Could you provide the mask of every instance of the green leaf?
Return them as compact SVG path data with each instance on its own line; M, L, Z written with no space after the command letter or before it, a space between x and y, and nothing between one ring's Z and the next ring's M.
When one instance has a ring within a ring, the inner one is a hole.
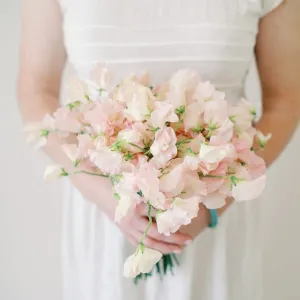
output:
M114 197L118 202L120 199L120 195L118 193L114 193Z

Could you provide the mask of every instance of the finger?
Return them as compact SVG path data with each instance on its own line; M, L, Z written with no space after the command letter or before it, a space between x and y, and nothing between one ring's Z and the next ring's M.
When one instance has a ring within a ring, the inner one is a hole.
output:
M143 243L146 247L157 250L163 254L174 253L178 254L182 252L182 248L179 246L178 245L161 242L157 240L151 238L147 236L147 237L144 238Z
M148 215L148 205L144 204L146 203L142 203L140 204L136 207L136 211L139 216L142 216L147 217ZM151 216L154 217L156 216L156 214L154 210L151 210Z
M157 226L155 222L153 222L148 231L147 236L158 241L166 243L175 244L181 247L188 245L191 242L192 238L187 234L179 232L174 233L169 236L166 236L158 232ZM146 218L139 218L141 219L137 221L140 223L136 225L142 234L143 233L148 224L148 222Z

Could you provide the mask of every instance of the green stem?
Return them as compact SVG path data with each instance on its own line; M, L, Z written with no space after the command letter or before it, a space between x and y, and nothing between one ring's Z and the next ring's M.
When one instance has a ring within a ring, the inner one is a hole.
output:
M131 143L128 144L137 148L143 152L145 152L145 149L142 148L135 144Z
M199 174L199 177L206 178L215 178L226 179L232 177L230 176L223 176L211 175L207 175Z
M151 212L152 206L148 203L147 202L148 208L148 216L147 214L149 221L148 225L145 231L142 236L141 240L140 240L139 244L143 244L143 240L144 240L151 226L153 221L152 219Z
M82 171L77 171L72 174L79 174L81 173L90 175L95 176L103 177L108 178L109 176L107 175L95 173L81 170Z

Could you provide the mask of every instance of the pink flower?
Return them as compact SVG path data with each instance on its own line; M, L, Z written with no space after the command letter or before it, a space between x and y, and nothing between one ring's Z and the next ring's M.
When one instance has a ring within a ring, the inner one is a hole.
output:
M196 102L193 102L186 107L185 112L183 116L183 119L185 130L188 131L191 129L196 128L202 125L203 125L203 113L202 108L200 104Z
M213 146L203 143L201 146L199 154L200 161L208 165L211 164L219 163L225 158L227 154L227 150L222 146Z
M120 102L126 104L125 114L130 121L141 121L146 120L150 113L153 107L153 96L149 88L141 85L135 82L129 80L121 84L114 96L115 100Z
M185 171L184 166L183 164L179 164L170 169L168 173L160 177L159 181L160 183L159 185L160 191L164 193L169 195L170 197L174 197L179 195L183 190L185 186Z
M220 127L215 130L213 134L220 138L220 139L226 143L231 141L233 134L233 129L234 125L230 120L229 118L226 118L224 122L220 125Z
M95 146L99 140L100 139L105 137L98 137L94 142L90 135L86 134L82 134L77 136L78 144L78 152L79 156L83 158L87 158L89 155L89 151L91 150L95 150L96 146ZM105 143L101 143L101 146L106 146L106 144Z
M203 104L204 116L204 121L206 124L210 124L211 126L220 127L225 121L228 117L228 113L227 102L226 100L219 100L217 101L210 101L206 102Z
M137 177L136 183L138 187L141 191L145 199L151 203L155 208L159 209L163 209L164 207L165 202L165 198L164 194L160 191L159 186L159 178L160 172L156 169L155 169L151 163L144 163L137 172L136 175L136 179Z
M243 141L247 142L249 148L251 148L253 145L254 137L256 133L256 129L252 127L249 127L247 130L243 131L238 131L238 138L241 140L245 140Z
M97 150L93 150L89 151L90 157L90 161L94 163L99 169L99 170L105 174L111 175L118 174L120 173L122 165L122 157L121 153L115 151L111 151L109 148L105 147L99 147Z
M208 194L218 191L220 189L224 182L224 179L222 178L215 178L203 177L202 180L206 185L207 190ZM212 171L208 174L220 177L225 176L227 171L228 166L226 162L222 161L215 170Z
M133 153L136 153L143 152L144 145L143 142L143 137L140 131L137 130L133 128L128 128L121 130L118 135L118 140L121 141L125 148L129 151Z
M184 70L180 70L174 74L171 78L169 82L169 92L167 98L172 104L175 109L181 107L179 106L184 106L191 103L193 99L193 95L196 87L200 79L199 75L194 71L186 69Z
M238 158L245 163L246 163L247 167L249 173L252 178L256 178L259 177L265 173L266 167L265 161L259 156L254 152L248 149L238 153Z
M166 122L178 122L179 120L178 116L174 113L172 105L166 101L162 101L164 102L155 102L155 109L151 114L151 120L152 126L156 128L160 128L164 127Z
M95 104L93 108L84 114L84 121L90 124L97 133L101 133L106 132L110 130L111 126L116 127L120 126L123 123L124 117L123 111L124 107L120 104L116 102L111 99L104 99L102 102Z
M74 133L79 133L81 132L83 127L80 113L75 111L70 110L68 107L61 107L53 114L55 119L55 125L57 129L63 132Z
M202 198L202 196L206 196L207 194L207 187L205 182L199 179L198 172L194 171L196 172L190 172L185 175L184 179L185 183L184 192L182 197L185 198L189 198L193 196L197 196Z
M201 104L207 101L212 100L216 91L214 86L208 81L204 82L199 82L197 86L194 94L193 97L199 104Z
M229 114L230 118L234 123L238 131L244 131L251 127L256 114L255 108L248 102L243 98L242 98L239 103L235 106L234 106L229 109Z
M132 173L123 172L120 181L116 184L114 186L114 191L118 198L118 204L116 208L115 215L115 221L118 222L123 218L130 213L130 211L134 208L141 197L137 194L139 191L139 189L136 183L136 178L134 174Z
M235 185L232 188L232 194L233 198L237 201L246 201L255 199L259 197L262 193L266 185L266 177L267 176L263 175L253 180L244 180L240 181Z
M195 196L185 199L181 199L183 198L176 197L173 202L171 208L162 213L157 214L156 218L157 226L158 231L168 237L171 233L175 233L183 225L188 225L193 218L197 217L199 208L200 197Z
M159 129L155 134L155 139L153 143L150 148L150 150L154 157L155 162L162 167L166 165L168 161L175 157L177 153L177 149L176 144L177 140L176 135L172 127L165 127L165 128Z
M209 209L217 209L223 207L226 203L226 196L216 191L216 192L209 193L202 201L203 204Z

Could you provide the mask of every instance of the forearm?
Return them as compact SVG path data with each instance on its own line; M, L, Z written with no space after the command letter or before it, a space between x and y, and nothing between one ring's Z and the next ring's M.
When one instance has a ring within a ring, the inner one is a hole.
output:
M82 194L85 198L97 204L112 218L114 207L111 200L113 197L111 182L106 178L99 177L83 174L75 174L77 175L70 175L70 179L72 183ZM51 114L58 108L59 104L56 96L49 94L41 94L37 93L33 96L30 94L26 95L21 93L19 97L20 101L20 110L25 123L32 122L41 122L46 114ZM47 144L43 148L43 150L50 159L56 164L60 165L67 170L70 174L76 170L73 164L63 151L61 145L67 143L76 143L76 137L72 136L64 139L60 138L55 134L49 135ZM96 195L95 186L101 190L101 198L94 196Z
M287 145L292 137L298 125L299 121L299 115L296 107L292 108L285 107L281 107L281 109L274 109L269 111L265 111L262 117L256 125L256 128L265 134L271 133L272 135L265 148L257 153L260 156L265 160L267 166L271 165L281 153Z
M290 140L297 127L299 121L299 117L297 109L293 111L291 108L285 107L287 108L281 107L281 108L265 111L260 119L257 123L255 127L264 134L272 133L272 136L263 150L257 152L258 155L262 157L265 161L267 166L270 166L276 159L284 149ZM218 214L221 216L233 202L232 197L226 200L226 205L218 210Z
M59 106L58 96L53 93L53 94L45 92L25 92L19 91L19 98L21 114L25 124L32 122L41 122L47 114L52 114ZM56 134L50 134L48 140L47 144L43 147L43 151L47 154L53 162L61 166L70 172L73 168L72 162L68 158L62 150L61 145L67 143L74 141L74 136L62 139L63 138L58 138Z

